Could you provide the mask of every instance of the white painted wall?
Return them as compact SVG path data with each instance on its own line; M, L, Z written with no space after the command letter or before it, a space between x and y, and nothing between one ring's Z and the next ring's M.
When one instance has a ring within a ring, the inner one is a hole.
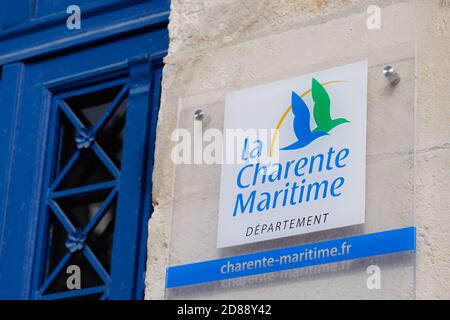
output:
M403 1L309 0L264 1L212 0L173 0L170 24L171 44L164 71L162 104L159 117L154 178L154 213L149 225L146 299L175 298L274 298L369 298L450 298L450 184L450 0ZM201 106L207 116L203 128L222 128L225 93L230 91L286 78L367 58L369 62L369 78L366 216L367 222L363 228L355 227L222 250L215 250L220 166L173 166L170 157L173 144L169 139L173 129L181 127L193 130L193 112ZM164 292L165 268L170 264L179 264L333 238L355 233L379 231L414 224L418 227L417 257L407 254L346 263L313 269L291 271L284 274L269 275ZM394 64L403 78L396 90L387 89L381 70L385 64ZM367 6L377 4L381 7L382 29L370 32L366 27ZM369 264L378 264L382 272L382 290L368 290L366 269ZM415 133L413 110L416 105Z

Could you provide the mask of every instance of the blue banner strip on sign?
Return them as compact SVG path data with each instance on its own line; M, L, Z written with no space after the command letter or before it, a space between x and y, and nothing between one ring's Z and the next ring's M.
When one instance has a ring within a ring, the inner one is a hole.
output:
M166 288L172 288L216 281L292 269L375 256L415 250L415 226L370 234L356 236L274 250L243 255L195 263L168 267L166 277Z

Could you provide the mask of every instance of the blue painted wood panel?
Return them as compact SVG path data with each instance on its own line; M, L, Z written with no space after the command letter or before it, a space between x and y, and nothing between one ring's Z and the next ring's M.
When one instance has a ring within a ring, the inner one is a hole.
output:
M161 13L157 12L156 2L139 2L136 6L125 7L92 16L86 26L86 30L77 36L60 26L43 28L29 34L25 33L26 28L0 33L0 63L3 67L0 85L0 149L0 211L0 299L30 299L41 298L38 291L43 275L42 269L48 253L44 248L45 237L43 233L46 223L45 206L54 147L52 141L54 118L52 104L56 96L76 88L101 84L112 79L124 78L130 86L129 108L123 157L124 162L119 184L118 227L114 245L111 281L108 285L109 298L138 299L143 298L146 244L147 220L151 214L151 180L157 113L159 105L162 59L167 51L169 39L167 29L167 6L160 7ZM140 7L141 20L136 21L135 17Z
M65 13L68 6L73 5L77 5L81 8L91 5L102 5L114 3L119 3L124 1L117 1L109 0L105 1L99 0L95 1L89 0L76 0L78 1L70 0L36 0L34 9L36 17L41 17L53 14L60 13Z
M90 0L79 0L75 1L71 0L36 0L31 2L32 9L34 18L38 18L57 14L66 13L67 6L74 5L78 5L85 14L92 14L92 11L102 10L126 6L135 5L141 3L147 3L147 7L150 4L156 8L168 7L170 0L98 0L94 1Z
M30 0L17 0L13 1L9 0L0 0L0 29L9 28L18 25L27 23L31 19L32 15L32 5Z

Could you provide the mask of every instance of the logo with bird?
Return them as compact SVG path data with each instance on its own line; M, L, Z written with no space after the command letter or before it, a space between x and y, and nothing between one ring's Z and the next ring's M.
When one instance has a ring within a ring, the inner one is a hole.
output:
M291 106L285 112L279 123L277 130L278 130L288 112L292 110L294 116L293 121L293 128L297 141L287 146L280 149L281 150L294 150L303 148L307 146L317 139L324 136L330 135L330 131L337 127L350 121L344 118L332 118L331 113L331 100L329 95L324 86L330 84L343 81L333 81L322 84L313 77L311 89L300 95L292 91L292 99ZM303 98L305 96L311 92L314 103L313 112L314 121L317 127L311 130L311 115L308 107Z

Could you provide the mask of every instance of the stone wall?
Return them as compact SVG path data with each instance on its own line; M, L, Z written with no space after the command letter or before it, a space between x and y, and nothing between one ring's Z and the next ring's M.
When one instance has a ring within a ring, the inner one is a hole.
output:
M405 139L415 135L415 148L411 142L388 141L378 134L380 125L374 96L369 95L368 150L368 212L380 212L380 221L372 221L364 231L383 229L382 221L393 221L384 227L393 227L415 223L418 229L417 257L403 257L400 262L386 262L385 279L404 287L369 296L365 287L365 274L361 266L351 266L352 272L344 272L338 277L328 275L307 279L304 285L276 283L272 286L248 286L233 291L209 289L194 296L206 298L278 298L288 296L294 298L338 298L352 295L370 298L450 298L450 175L450 5L450 1L287 0L283 1L261 0L240 1L236 0L172 0L170 26L170 47L164 71L162 100L157 135L153 202L155 210L149 224L149 230L146 299L167 299L164 288L165 269L169 264L213 258L216 232L213 226L216 222L220 166L192 166L188 169L174 167L169 157L173 146L169 136L176 127L192 127L193 111L201 106L207 114L207 126L222 129L225 94L230 91L303 74L315 70L369 58L370 63L369 80L375 93L380 88L378 68L390 60L397 61L403 77L398 94L403 105L412 106L394 119L409 119L404 128L414 128L413 111L415 107L415 129L402 134ZM182 214L188 215L193 213L206 215L205 228L211 228L208 234L189 234L189 225L181 237ZM399 188L405 188L400 199L389 196L390 181L377 180L377 176L399 175L402 169L405 179ZM366 27L367 7L373 4L381 6L381 30L368 31ZM343 296L320 290L332 286L339 286L344 292ZM382 205L369 199L379 199L385 193L386 197ZM315 294L305 294L304 288L314 288ZM220 255L235 254L237 251L222 251ZM415 155L416 167L407 161ZM396 108L393 101L386 103L385 107ZM407 191L415 189L415 198ZM356 288L362 292L349 292ZM374 169L369 167L372 158ZM287 240L277 245L291 243Z

